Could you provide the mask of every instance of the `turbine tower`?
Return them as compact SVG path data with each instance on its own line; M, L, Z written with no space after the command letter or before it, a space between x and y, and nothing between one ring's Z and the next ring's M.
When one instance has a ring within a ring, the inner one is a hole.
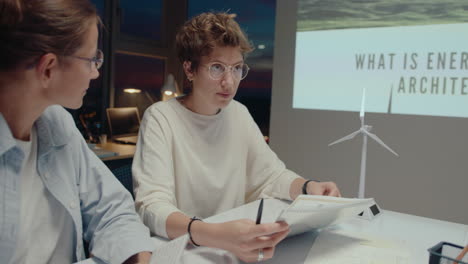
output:
M389 151L395 155L399 156L396 152L389 147L378 137L374 134L370 132L373 126L366 125L364 117L365 115L365 89L363 89L362 101L361 102L360 117L361 125L360 129L352 133L329 144L331 146L344 141L350 140L359 134L362 134L363 138L362 150L361 157L361 161L360 178L359 185L358 198L365 198L365 183L366 169L367 147L367 141L368 137L374 140Z

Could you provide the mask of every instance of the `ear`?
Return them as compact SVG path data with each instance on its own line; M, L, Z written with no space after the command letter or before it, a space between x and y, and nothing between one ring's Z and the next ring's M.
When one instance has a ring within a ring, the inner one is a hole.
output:
M183 64L183 68L186 75L189 81L192 81L194 78L194 73L192 69L191 68L191 62L189 61L184 61Z
M48 53L44 55L43 55L38 62L35 68L36 74L37 77L40 82L42 87L47 88L50 84L53 78L54 77L59 65L58 61L58 57L54 54L52 53Z

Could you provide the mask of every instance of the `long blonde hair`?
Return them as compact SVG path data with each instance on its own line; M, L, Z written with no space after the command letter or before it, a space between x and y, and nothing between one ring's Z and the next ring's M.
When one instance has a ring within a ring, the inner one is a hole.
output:
M0 71L6 71L13 70L19 67L26 67L32 64L43 55L47 53L53 53L59 56L65 56L73 54L83 43L85 34L88 30L91 23L100 23L95 6L87 0L0 0Z

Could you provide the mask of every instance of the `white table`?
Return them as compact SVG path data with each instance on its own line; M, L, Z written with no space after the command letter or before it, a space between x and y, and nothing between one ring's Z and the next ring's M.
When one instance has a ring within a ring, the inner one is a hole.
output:
M468 225L465 225L416 216L385 210L381 214L371 221L357 218L339 226L343 229L351 229L358 232L360 231L373 234L383 239L402 241L408 246L411 253L412 259L409 263L413 264L423 264L428 263L429 257L428 249L441 241L445 241L460 245L464 245L468 244ZM266 264L281 263L295 264L304 262L319 232L308 232L295 236L286 238L277 246L274 258L267 261L261 262ZM206 219L207 222L221 222L235 219L246 218L254 220L256 215L258 202L254 202L218 215ZM263 218L262 222L273 221L277 215L276 211L288 204L286 202L273 199L266 199L264 205Z
M385 240L402 241L411 253L411 259L408 264L424 264L428 263L429 257L428 249L441 241L445 241L460 245L464 245L468 244L468 225L454 223L383 210L384 212L371 221L357 218L336 227L340 229L371 234L380 239ZM287 238L280 243L276 248L275 255L272 259L262 262L265 264L298 264L302 264L306 259L308 254L320 232L309 232ZM256 201L206 219L205 222L221 222L244 218L255 220L258 206L258 201ZM262 223L271 222L275 220L281 209L287 206L287 202L274 199L265 199L264 206Z

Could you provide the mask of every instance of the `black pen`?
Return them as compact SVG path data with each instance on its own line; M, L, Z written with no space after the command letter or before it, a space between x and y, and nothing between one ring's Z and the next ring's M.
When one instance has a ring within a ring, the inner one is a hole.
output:
M263 206L263 197L260 202L260 203L257 214L256 223L256 224L260 224L262 216Z

